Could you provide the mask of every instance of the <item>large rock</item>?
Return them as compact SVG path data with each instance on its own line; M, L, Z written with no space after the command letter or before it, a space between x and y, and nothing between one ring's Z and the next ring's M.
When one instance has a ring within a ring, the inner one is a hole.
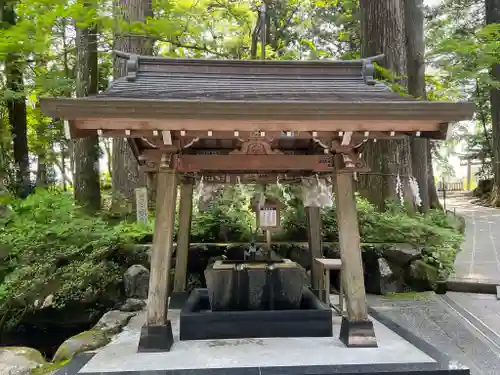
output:
M379 265L379 282L380 294L395 293L399 293L404 292L404 284L403 273L401 269L397 269L394 265L389 264L385 259L379 257L378 261Z
M34 349L26 347L0 347L0 375L31 375L32 370L47 363L40 352Z
M105 332L98 330L92 330L83 332L66 340L60 345L53 358L53 362L59 362L72 359L75 354L97 349L106 345L110 342Z
M407 271L406 278L405 278L408 285L409 285L416 290L419 291L435 290L437 286L438 281L440 281L440 277L439 270L435 267L426 263L422 260L415 260L410 266Z
M340 259L341 257L339 245L335 244L331 244L325 243L322 246L323 255L327 258L332 259Z
M244 259L245 255L245 251L247 250L247 246L241 245L229 245L225 251L225 253L227 260L240 260Z
M409 244L397 244L399 245L394 245L382 251L384 258L390 262L401 267L405 267L409 265L413 261L421 258L421 250Z
M115 310L112 310L103 315L93 328L93 330L99 330L104 332L108 337L115 334L119 333L124 326L128 323L131 317L135 315L133 312L127 312Z
M287 257L291 260L297 263L301 266L307 270L311 269L312 262L311 261L311 256L307 245L291 245L291 249L289 250L288 255Z
M133 265L125 271L124 277L125 293L127 298L134 298L145 299L148 297L149 279L150 272L144 266L140 265Z
M133 312L140 311L146 306L146 302L144 300L133 298L128 298L119 308L120 311L127 312Z

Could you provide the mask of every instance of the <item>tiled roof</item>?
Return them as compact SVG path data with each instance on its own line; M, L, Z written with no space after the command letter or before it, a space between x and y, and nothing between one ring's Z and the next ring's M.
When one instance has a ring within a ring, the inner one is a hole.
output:
M406 101L414 99L391 91L387 86L374 80L370 76L373 72L373 66L370 62L357 60L347 61L249 61L178 59L156 57L136 56L132 59L129 55L127 76L115 80L105 92L98 97L113 98L173 100L223 100L246 101L364 101Z
M115 81L108 90L99 96L104 97L158 99L218 100L257 101L261 100L292 101L300 100L312 101L316 100L327 101L394 101L413 100L412 98L403 96L393 92L385 85L377 82L372 85L366 84L363 77L321 76L270 75L238 74L227 75L222 73L161 73L139 72L135 80L130 81L125 78L121 78Z

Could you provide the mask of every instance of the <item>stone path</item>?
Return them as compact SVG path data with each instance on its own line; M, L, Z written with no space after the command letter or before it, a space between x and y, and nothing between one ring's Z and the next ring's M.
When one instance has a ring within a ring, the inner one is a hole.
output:
M448 197L446 203L448 210L454 210L465 218L466 222L466 227L465 242L463 245L462 250L458 255L455 263L456 267L455 279L462 280L495 282L500 280L500 209L495 209L476 205L471 202L473 198L463 194Z
M470 368L472 375L500 375L500 346L496 345L491 339L495 334L491 332L487 335L448 303L444 297L433 295L417 300L397 300L379 296L369 295L368 299L369 305L379 313L385 316L435 347L451 359ZM460 293L447 293L453 298L457 297L463 303L462 299L470 297ZM500 300L497 306L500 308Z

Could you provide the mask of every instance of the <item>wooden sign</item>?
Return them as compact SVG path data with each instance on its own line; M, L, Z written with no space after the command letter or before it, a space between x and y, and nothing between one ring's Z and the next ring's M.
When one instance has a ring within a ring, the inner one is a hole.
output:
M260 227L263 228L274 228L278 226L278 218L277 209L274 207L262 207L260 210L259 215L259 219Z
M280 228L280 207L279 203L271 200L266 200L263 206L258 207L257 213L257 226L264 230L276 230Z
M148 209L148 197L147 190L146 186L141 188L137 188L135 189L136 201L136 208L137 222L140 222L145 224L148 223L149 216Z
M474 166L482 165L484 163L480 160L474 159L470 160L461 160L460 162L460 166L465 166L469 165Z

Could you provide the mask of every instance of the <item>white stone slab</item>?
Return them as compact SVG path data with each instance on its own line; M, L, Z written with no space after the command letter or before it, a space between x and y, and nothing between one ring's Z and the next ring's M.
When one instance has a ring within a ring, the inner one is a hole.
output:
M169 353L137 353L140 329L144 322L144 314L133 318L131 324L108 345L99 352L80 370L78 374L126 371L169 370L192 369L291 366L337 365L396 363L436 363L434 359L422 352L380 323L373 319L379 348L347 348L338 340L341 318L334 316L333 337L325 338L280 338L223 340L179 341L178 310L170 310L169 315L173 325L175 343Z

